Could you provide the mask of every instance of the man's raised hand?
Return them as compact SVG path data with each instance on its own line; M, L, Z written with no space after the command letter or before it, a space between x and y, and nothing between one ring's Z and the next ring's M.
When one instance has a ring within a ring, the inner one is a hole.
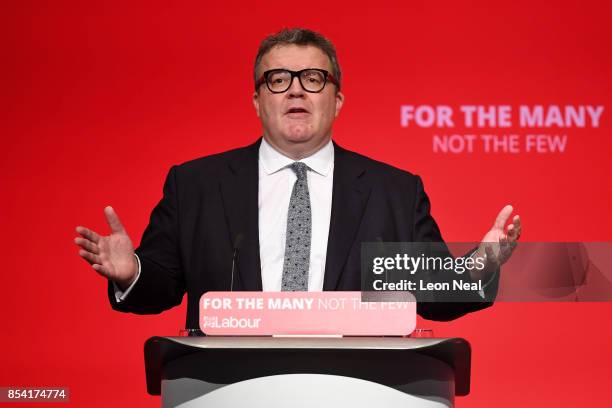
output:
M470 272L473 279L483 279L492 271L500 266L510 258L520 236L522 231L521 221L519 215L513 216L512 223L505 227L513 211L512 205L506 205L497 216L492 228L485 234L475 255L477 257L486 258L486 267L482 269L473 268Z
M134 249L130 238L127 234L118 216L112 207L106 206L104 211L107 222L111 230L110 235L102 236L95 232L82 226L76 227L76 231L80 236L75 238L74 242L80 247L79 251L79 255L92 266L94 270L106 278L115 282L124 290L135 280L138 272L138 266L137 261L134 255Z

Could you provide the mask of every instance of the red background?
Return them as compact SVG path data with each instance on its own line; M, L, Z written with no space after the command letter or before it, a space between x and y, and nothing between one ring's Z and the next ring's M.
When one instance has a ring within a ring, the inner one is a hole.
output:
M144 341L152 335L176 335L184 323L185 305L158 316L134 316L111 311L106 296L106 283L76 255L74 226L81 224L107 232L101 209L112 203L136 244L161 193L163 179L172 164L250 143L261 134L252 105L252 66L259 40L285 26L304 26L320 31L334 41L344 73L345 105L334 129L334 138L342 146L422 175L445 239L455 241L479 240L504 204L512 203L524 219L524 241L610 241L610 113L604 110L599 128L550 130L569 134L566 154L534 155L477 154L445 155L431 153L432 129L400 128L399 107L403 104L545 104L586 104L611 106L611 3L590 1L560 2L546 5L531 1L508 2L494 7L490 2L397 2L289 2L222 4L218 2L161 3L141 2L18 2L0 13L2 36L2 148L0 179L5 196L0 205L3 288L0 386L70 386L73 406L159 406L159 398L146 395L142 351ZM434 329L436 336L464 336L473 346L472 393L457 400L457 406L541 406L608 405L612 335L609 303L501 304L450 323L421 322L419 326Z

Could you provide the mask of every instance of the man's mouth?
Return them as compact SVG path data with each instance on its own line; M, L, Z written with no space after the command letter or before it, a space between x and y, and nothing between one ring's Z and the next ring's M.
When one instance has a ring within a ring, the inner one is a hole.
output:
M299 107L295 107L287 110L286 115L290 116L291 117L303 117L309 114L309 113L306 109Z

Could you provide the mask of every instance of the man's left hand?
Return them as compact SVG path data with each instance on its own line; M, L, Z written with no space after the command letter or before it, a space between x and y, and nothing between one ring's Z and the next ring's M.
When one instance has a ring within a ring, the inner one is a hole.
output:
M513 211L512 205L506 205L497 216L492 228L485 234L477 251L473 256L486 258L486 263L484 269L479 269L475 268L470 271L470 275L473 280L477 280L481 279L486 281L490 278L490 274L509 259L514 249L521 234L521 221L519 215L514 215L511 225L505 226Z

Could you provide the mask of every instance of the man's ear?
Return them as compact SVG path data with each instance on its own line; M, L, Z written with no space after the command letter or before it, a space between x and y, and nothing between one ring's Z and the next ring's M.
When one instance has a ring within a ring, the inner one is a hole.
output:
M254 92L253 95L252 101L256 111L257 116L260 117L260 110L258 96L258 92Z
M344 102L344 96L341 92L337 92L336 95L336 103L335 116L336 118L339 114Z

